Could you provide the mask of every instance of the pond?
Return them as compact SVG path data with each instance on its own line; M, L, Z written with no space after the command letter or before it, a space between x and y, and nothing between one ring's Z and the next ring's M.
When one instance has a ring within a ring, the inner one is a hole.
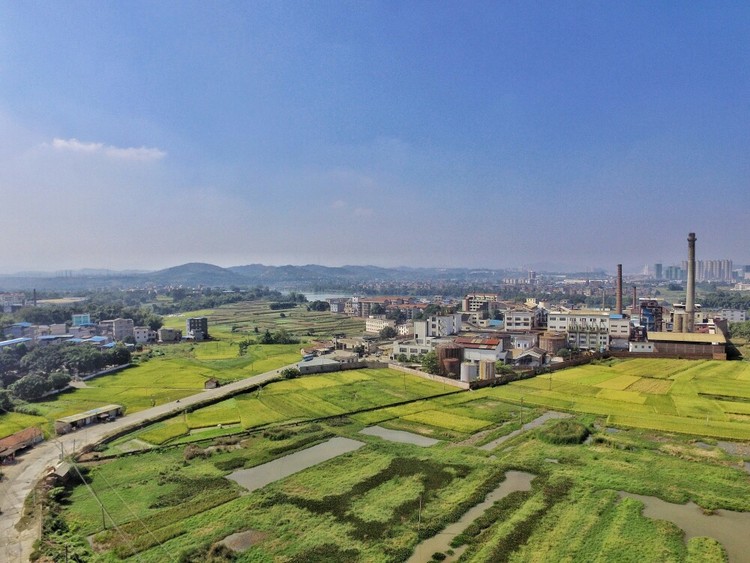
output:
M567 418L571 416L570 414L553 411L549 411L531 421L525 424L519 429L499 438L480 447L480 449L487 451L495 449L499 445L521 433L540 426L545 422L552 419Z
M437 444L439 440L423 436L410 432L387 429L380 426L370 426L360 431L361 434L376 436L392 442L406 443L424 447L428 447Z
M736 562L747 561L747 538L750 527L750 512L739 512L720 509L709 515L705 514L699 506L692 502L683 505L666 502L656 497L620 492L620 496L631 498L641 501L644 505L643 515L649 518L670 521L680 528L685 532L685 541L697 536L705 536L713 538L720 542L726 550L730 562Z
M250 492L257 490L269 484L303 470L339 456L356 450L365 445L363 442L341 437L335 437L325 442L249 469L238 470L226 476L227 478L233 480Z
M531 489L531 482L536 476L530 473L518 471L507 471L505 480L485 497L484 501L471 508L456 522L449 525L436 535L424 541L417 546L412 556L408 559L406 563L424 563L431 560L433 554L437 552L444 553L449 550L452 540L496 502L513 492L520 491L527 491ZM453 550L453 554L448 556L443 560L447 563L457 560L465 550L467 546L462 546Z

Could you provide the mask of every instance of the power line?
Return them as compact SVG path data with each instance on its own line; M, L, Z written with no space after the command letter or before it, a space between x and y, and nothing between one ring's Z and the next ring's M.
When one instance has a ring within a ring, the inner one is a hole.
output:
M163 545L152 531L140 517L134 512L117 491L109 482L103 474L99 474L109 488L116 496L134 518L137 519L146 531L157 543L162 551L164 552L168 559L173 560L172 555L165 549Z
M104 506L100 499L89 483L86 480L80 471L76 463L71 460L71 464L77 473L79 477L99 505L104 515L108 516L113 525L124 541L132 550L135 557L138 561L141 561L137 551L134 547L133 543L129 540L127 536L120 528L112 517L108 510Z

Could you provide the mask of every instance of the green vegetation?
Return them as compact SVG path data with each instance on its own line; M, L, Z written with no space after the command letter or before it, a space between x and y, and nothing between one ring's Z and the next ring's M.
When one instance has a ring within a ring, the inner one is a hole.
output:
M539 438L552 444L581 444L589 435L589 429L578 421L565 419L555 420L538 431Z
M607 417L606 425L632 427L740 440L750 439L746 405L750 402L750 364L735 362L701 361L658 359L637 359L624 361L585 365L553 373L549 376L519 381L511 385L494 388L489 395L500 400L508 400L546 408L586 413Z
M595 413L548 421L543 427L520 434L488 453L477 447L531 419L535 395L549 389L548 377L522 381L500 388L452 394L431 381L388 370L361 370L277 381L258 390L157 424L121 439L120 446L136 440L168 445L90 465L89 487L73 486L55 513L76 545L85 545L83 538L93 538L93 561L134 560L153 563L168 558L186 561L212 553L222 561L350 561L393 562L406 560L419 542L440 532L497 487L510 469L533 472L532 491L510 493L467 527L452 543L467 548L460 561L726 561L724 548L711 538L695 538L686 543L676 525L643 517L641 501L620 497L619 491L655 496L677 504L693 501L707 512L720 508L750 512L750 483L740 464L745 460L682 434L665 434L652 429L608 431L605 418ZM569 398L577 388L584 406L600 392L649 394L646 403L599 397L628 407L649 405L652 396L674 400L674 411L700 412L704 401L723 401L698 394L720 392L739 404L747 373L735 372L736 388L723 381L731 376L719 362L638 361L577 368L552 374L553 391L567 386ZM307 468L246 495L227 475L322 442L332 436L345 436L366 443L360 449ZM372 422L442 439L429 449L358 433ZM253 534L245 552L227 552L219 542L237 532ZM514 402L519 388L523 391L525 410L503 398L506 392ZM686 414L658 415L652 411L652 419L661 425L666 416L690 419ZM451 548L447 545L432 556L437 559ZM173 446L202 436L202 442ZM714 382L702 375L705 371L717 376ZM97 497L106 510L104 521ZM443 392L432 399L413 400ZM592 439L580 444L588 431Z

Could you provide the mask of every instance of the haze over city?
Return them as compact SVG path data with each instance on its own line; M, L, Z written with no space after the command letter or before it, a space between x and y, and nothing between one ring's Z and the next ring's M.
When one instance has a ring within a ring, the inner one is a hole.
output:
M748 27L750 8L743 3L707 4L521 3L293 3L1 2L0 7L0 218L7 238L0 255L0 273L83 268L156 269L197 261L220 265L305 263L477 267L493 268L544 264L582 268L625 266L627 272L641 270L646 263L678 263L685 258L686 233L697 232L699 259L728 258L739 264L750 263L746 232L750 216L750 131Z

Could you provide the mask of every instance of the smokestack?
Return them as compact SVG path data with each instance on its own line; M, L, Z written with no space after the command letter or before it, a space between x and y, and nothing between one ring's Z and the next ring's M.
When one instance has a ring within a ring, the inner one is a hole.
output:
M639 310L637 298L637 289L635 285L633 285L632 288L632 301L633 299L632 307L632 311L633 315L635 315L639 314Z
M623 282L622 273L622 264L617 264L617 271L616 304L616 312L618 315L622 315L623 311L622 296L622 280Z
M688 259L687 282L687 288L686 305L685 309L687 318L685 325L685 331L691 334L694 330L695 304L696 259L695 261L695 246L696 238L695 233L689 233L688 238Z

